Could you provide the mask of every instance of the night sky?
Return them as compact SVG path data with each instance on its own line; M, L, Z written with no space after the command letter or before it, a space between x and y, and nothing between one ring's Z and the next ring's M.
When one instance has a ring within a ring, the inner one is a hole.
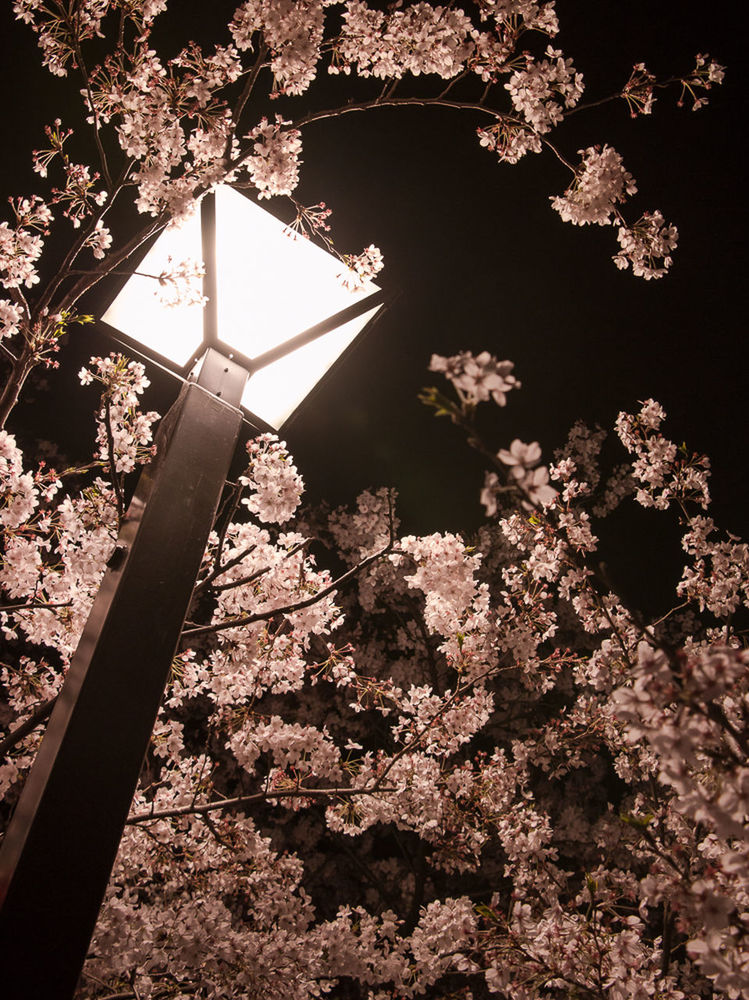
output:
M492 445L505 448L514 437L540 441L548 460L577 418L611 427L618 411L653 395L667 408L669 436L712 456L717 520L736 534L749 534L745 464L747 444L744 320L746 289L746 85L743 37L727 14L734 6L679 0L558 0L561 34L555 42L585 76L589 101L619 89L638 60L660 76L689 71L695 52L705 52L728 67L725 85L710 92L710 106L697 113L675 107L677 91L663 93L651 118L630 119L624 101L574 115L552 136L569 160L576 161L576 150L599 142L614 145L639 184L628 217L659 207L681 234L672 274L648 283L616 270L610 258L617 248L612 227L578 228L562 223L548 201L568 185L568 173L548 152L508 166L479 146L474 133L479 121L465 113L420 109L379 110L310 126L305 133L300 200L309 205L323 199L332 210L333 235L340 250L356 252L374 242L387 259L381 282L401 292L393 308L284 433L312 497L344 504L369 485L397 487L404 531L469 530L482 522L480 461L469 453L454 427L433 417L416 399L419 388L437 380L426 371L430 354L484 349L514 361L524 389L511 395L506 410L487 413L485 428ZM37 68L31 31L13 22L7 3L0 14L4 111L3 192L8 195L40 191L30 167L30 150L42 142L42 126L63 111L70 91ZM95 399L75 389L75 372L88 355L113 349L104 335L86 328L73 334L66 363L11 418L12 431L61 440L65 450L85 455ZM178 385L155 374L147 405L164 413ZM205 15L180 2L184 31L208 37ZM627 551L632 524L621 522L613 561ZM660 521L642 520L646 544L658 545ZM295 102L281 100L270 109L292 117ZM233 4L211 4L214 18ZM340 80L325 84L334 96Z

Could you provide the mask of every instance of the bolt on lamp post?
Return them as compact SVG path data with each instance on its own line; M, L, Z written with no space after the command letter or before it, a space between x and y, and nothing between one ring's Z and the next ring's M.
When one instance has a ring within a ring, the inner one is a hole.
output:
M304 239L293 239L276 219L230 188L220 187L203 201L202 210L180 230L164 231L139 266L142 272L158 275L188 254L205 260L207 304L165 309L154 296L152 278L133 275L104 315L104 320L172 367L194 372L161 424L154 461L142 473L107 570L0 851L0 995L5 1000L68 1000L74 993L109 878L206 545L241 429L243 403L261 427L278 429L329 368L381 309L385 294L372 283L353 291L340 282L341 262Z

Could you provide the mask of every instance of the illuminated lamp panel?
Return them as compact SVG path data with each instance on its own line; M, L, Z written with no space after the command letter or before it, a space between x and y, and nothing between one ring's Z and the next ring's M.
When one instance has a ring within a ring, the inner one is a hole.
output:
M180 229L165 229L137 268L137 273L130 278L102 318L108 324L180 367L186 364L203 341L203 307L198 304L191 305L165 306L160 296L159 275L188 258L198 262L203 259L202 250L200 213L196 212Z
M378 290L370 281L354 292L346 288L340 279L346 268L338 259L305 238L292 233L271 215L237 192L227 187L219 187L216 192L218 303L217 315L219 339L251 358L259 355Z
M381 307L378 305L363 315L284 357L252 375L248 382L241 404L274 428L279 429L292 413Z
M221 186L216 189L216 307L218 340L252 360L379 290L372 281L353 291L341 281L346 266L328 252L290 231L273 216L231 188ZM203 342L203 309L200 305L166 307L159 296L158 276L186 258L203 260L200 216L198 212L179 229L164 231L102 318L107 323L182 368ZM251 375L242 405L272 426L278 429L376 313L379 306Z

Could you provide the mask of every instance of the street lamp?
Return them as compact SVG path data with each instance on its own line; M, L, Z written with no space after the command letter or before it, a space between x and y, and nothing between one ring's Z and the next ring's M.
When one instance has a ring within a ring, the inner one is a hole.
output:
M0 851L0 995L5 1000L68 1000L73 995L108 881L206 545L242 426L242 404L259 427L279 428L337 358L382 308L384 293L370 282L355 290L341 283L341 261L302 238L293 238L277 220L231 188L221 187L204 199L200 213L178 230L165 230L137 268L141 275L161 275L187 255L205 259L207 305L163 307L153 295L153 278L133 275L103 316L127 341L138 340L139 350L190 376L160 427L155 458L142 473L107 570Z

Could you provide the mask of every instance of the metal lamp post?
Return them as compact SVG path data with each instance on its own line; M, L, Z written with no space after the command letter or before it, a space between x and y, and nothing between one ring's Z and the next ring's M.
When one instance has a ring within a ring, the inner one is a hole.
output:
M262 427L278 428L383 305L384 293L371 283L353 292L340 282L341 262L303 239L290 239L279 222L234 190L222 188L204 199L202 211L180 231L165 231L138 267L141 272L158 275L187 254L205 259L207 305L164 309L154 297L151 278L131 277L103 319L181 372L193 372L160 426L155 458L142 474L107 570L0 851L0 996L5 1000L66 1000L73 996L114 861L206 545L239 436L243 403Z

